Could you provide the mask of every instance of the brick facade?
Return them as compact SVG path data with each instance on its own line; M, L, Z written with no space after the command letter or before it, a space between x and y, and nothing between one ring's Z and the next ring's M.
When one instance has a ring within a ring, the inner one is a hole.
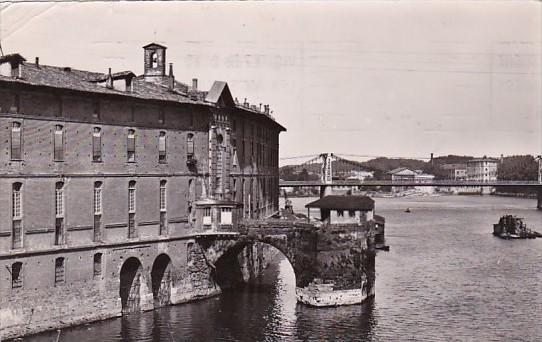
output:
M16 336L120 315L124 308L120 293L124 279L129 279L129 297L137 293L137 307L142 310L151 309L160 303L178 303L219 293L201 250L192 237L220 226L220 213L232 209L233 224L244 218L259 218L278 210L278 134L284 129L266 114L232 102L229 90L218 93L218 101L204 101L205 92L198 92L195 97L156 84L155 77L175 83L173 75L165 75L165 50L157 52L157 67L144 73L153 78L152 82L141 76L133 80L133 90L122 91L96 85L97 80L85 81L81 77L107 78L111 76L20 62L17 73L20 77L0 76L0 319L0 338ZM75 85L57 86L41 73L54 72L69 80L81 81ZM64 282L55 284L55 261L64 257ZM13 132L15 126L20 127L21 158L14 158L12 144L18 144ZM215 214L212 227L202 225L203 211L209 207ZM166 133L166 160L159 160L159 135ZM101 211L96 222L95 185L100 184ZM62 215L58 214L59 199L55 195L58 182L63 184ZM160 184L165 181L165 211L160 209ZM134 131L135 157L130 161L130 130ZM134 212L130 213L129 184L134 184ZM101 275L95 276L97 253L101 253ZM146 47L145 65L152 65L150 47ZM96 141L100 142L101 159L94 159ZM54 151L63 147L61 162L55 160ZM135 235L129 237L129 222L134 222ZM60 146L55 133L60 127L63 133ZM20 273L13 275L15 263L22 263ZM64 237L62 242L55 241L55 235L61 230ZM14 199L17 185L20 193L20 203ZM140 268L127 269L128 260ZM95 131L101 132L99 141L92 138ZM157 286L152 274L161 274ZM156 301L166 291L168 298ZM159 229L162 218L167 228ZM20 209L20 217L13 216Z

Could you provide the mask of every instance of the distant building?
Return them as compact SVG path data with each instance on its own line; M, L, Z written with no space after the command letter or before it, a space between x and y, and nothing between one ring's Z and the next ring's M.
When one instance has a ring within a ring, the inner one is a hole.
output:
M499 161L495 159L484 156L483 158L478 158L467 161L467 180L471 181L488 182L493 182L497 181L497 177L498 165ZM471 192L472 191L479 192L483 194L487 194L491 193L494 189L493 187L485 186L484 187L472 188Z
M446 179L451 180L459 180L461 181L466 180L467 176L467 164L465 163L456 163L454 164L445 164L441 166L442 169L446 171L447 177L446 175Z
M415 183L424 184L431 183L434 179L435 176L430 174L424 174L422 170L412 170L404 167L400 167L390 171L388 173L391 177L391 181L410 181ZM408 190L415 190L426 193L434 193L434 187L430 186L395 186L390 190L397 193L402 192Z
M350 176L346 179L351 180L359 180L363 181L374 177L374 172L365 171L361 170L353 170L350 172Z
M307 204L305 207L309 210L312 208L316 208L320 209L320 221L326 224L362 224L372 220L374 220L374 200L367 196L351 196L329 195Z
M489 182L493 182L497 180L498 160L490 158L485 157L474 159L467 161L467 180L474 181Z

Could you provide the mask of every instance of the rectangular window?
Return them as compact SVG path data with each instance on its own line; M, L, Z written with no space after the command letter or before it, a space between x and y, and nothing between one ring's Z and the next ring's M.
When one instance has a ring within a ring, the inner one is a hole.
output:
M212 222L211 217L211 208L204 208L203 211L203 225L208 225L210 226Z
M55 245L60 245L64 243L64 227L63 222L64 224L63 218L56 218L55 223Z
M222 208L221 211L221 224L226 225L231 225L232 223L232 208Z
M101 215L94 215L94 241L97 242L101 241Z
M129 238L133 238L136 237L135 217L135 213L129 213L128 224L128 236Z
M93 276L94 278L98 278L101 277L102 273L102 262L103 254L101 253L95 253L93 259Z
M12 287L13 289L18 288L22 288L23 284L22 273L22 264L21 262L17 262L12 265L11 271Z
M158 141L159 155L159 162L163 162L162 163L166 162L166 133L164 132L160 132Z
M135 132L133 129L129 129L131 130L128 130L127 141L127 158L128 162L135 162L136 158L135 152L136 150Z
M64 158L64 131L62 126L58 124L55 128L54 137L54 160L57 161L62 161Z
M17 122L13 122L12 126L11 137L11 159L14 160L21 160L22 158L22 140L21 127L21 123Z
M164 235L167 234L167 215L165 211L161 211L160 213L159 232L160 235Z
M94 104L93 116L94 118L99 120L101 117L101 110L100 101L95 101Z
M60 258L55 259L55 284L60 284L65 282L65 271L64 258L60 257Z
M12 222L12 234L13 232L12 241L12 245L13 249L22 248L22 222L20 219L16 220L14 219Z
M92 157L94 162L101 162L102 160L102 150L101 133L101 129L98 127L93 128L92 141L93 152Z

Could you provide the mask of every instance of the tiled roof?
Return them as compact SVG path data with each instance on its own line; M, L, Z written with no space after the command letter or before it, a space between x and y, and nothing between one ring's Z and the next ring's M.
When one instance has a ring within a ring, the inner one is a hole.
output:
M45 65L37 65L33 63L23 63L18 67L21 69L20 76L16 78L0 76L0 81L11 82L65 89L104 94L110 94L133 97L144 99L150 99L186 103L204 103L201 101L195 101L178 91L170 91L165 87L149 82L143 82L142 77L134 78L140 81L135 83L132 91L128 92L122 90L110 89L96 83L96 80L105 79L106 74L79 70L66 67L60 67Z
M320 199L307 204L305 207L310 208L319 208L335 210L360 210L369 211L374 209L374 200L367 196L361 196L347 195L343 196L339 195L329 195Z
M0 63L13 61L19 65L19 77L4 76L0 74L0 83L14 83L48 87L60 89L67 89L84 92L122 96L147 100L156 100L180 103L189 103L210 106L217 104L210 101L205 101L206 97L210 100L215 99L216 91L209 96L210 92L189 90L188 85L174 80L174 90L168 88L170 79L166 76L153 82L146 81L144 76L135 76L132 81L132 87L130 91L108 88L99 83L105 81L108 75L104 73L86 71L65 67L54 66L25 62L25 58L18 54L12 54L1 57ZM272 116L266 113L243 106L236 103L231 103L235 107L244 111L260 115L273 121L282 131L286 129L276 122ZM132 77L133 73L128 70L111 74L115 80ZM215 82L217 92L228 88L227 82Z

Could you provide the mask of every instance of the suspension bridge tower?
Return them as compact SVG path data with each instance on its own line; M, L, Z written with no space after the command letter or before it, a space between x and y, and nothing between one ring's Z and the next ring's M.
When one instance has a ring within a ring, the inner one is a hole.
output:
M320 155L320 157L322 160L322 165L321 180L322 184L320 187L320 196L321 198L328 195L332 195L332 167L333 153L325 153Z

